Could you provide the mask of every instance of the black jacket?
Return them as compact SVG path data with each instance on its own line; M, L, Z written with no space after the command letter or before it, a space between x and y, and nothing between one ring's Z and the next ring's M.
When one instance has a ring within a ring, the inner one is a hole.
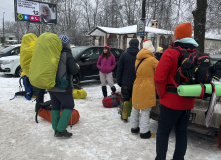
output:
M57 73L56 77L57 77L61 78L65 80L67 79L68 81L68 86L64 89L59 88L57 84L56 84L54 88L50 89L49 92L58 92L68 94L72 93L72 83L73 75L76 75L78 73L79 69L79 68L76 63L74 58L68 47L64 47L61 52L60 61L59 61Z
M122 53L119 60L117 70L117 81L119 85L133 86L134 81L136 78L135 66L136 56L139 51L138 47L132 46L128 48L126 52Z

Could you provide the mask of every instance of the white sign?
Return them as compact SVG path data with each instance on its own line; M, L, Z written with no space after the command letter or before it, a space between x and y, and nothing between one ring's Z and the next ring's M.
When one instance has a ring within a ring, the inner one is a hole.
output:
M22 0L15 0L15 5L16 3L15 10L15 20L18 21L22 21L37 22L48 23L52 23L56 24L57 23L56 4L44 3L34 1Z
M30 15L39 16L39 3L31 1L23 0L17 0L17 13L22 14Z

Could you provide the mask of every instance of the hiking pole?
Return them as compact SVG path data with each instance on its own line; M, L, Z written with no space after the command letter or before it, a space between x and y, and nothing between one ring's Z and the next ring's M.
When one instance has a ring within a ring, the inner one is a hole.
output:
M72 113L71 115L71 126L70 126L72 130ZM72 111L73 113L73 110Z

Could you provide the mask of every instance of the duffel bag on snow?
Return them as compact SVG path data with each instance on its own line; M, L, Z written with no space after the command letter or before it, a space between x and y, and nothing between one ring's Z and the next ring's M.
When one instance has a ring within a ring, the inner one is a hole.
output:
M20 62L21 68L24 74L28 77L29 77L29 73L30 63L32 59L32 58L35 48L38 37L35 34L31 33L27 33L29 34L25 34L22 39L20 51Z
M61 53L62 47L62 43L58 36L57 35L52 33L46 32L46 33L41 34L37 41L31 63L30 64L29 75L29 79L32 85L40 89L50 89L54 87L55 85L56 75Z
M81 89L74 89L72 93L74 99L82 99L86 98L87 94L87 93L84 89L80 88Z
M113 94L107 97L102 100L103 105L105 108L118 107L116 106L120 105L121 101L121 95L118 93L114 93L116 94Z
M40 103L40 107L38 111L38 115L43 118L49 121L50 123L51 121L51 111L52 107L50 103L50 101L46 101L48 102ZM68 124L70 125L72 124L72 125L77 123L78 122L80 117L79 112L75 109L73 109L71 118L70 119ZM36 123L37 121L37 116L36 118ZM59 113L62 114L62 111ZM72 119L72 123L71 122Z

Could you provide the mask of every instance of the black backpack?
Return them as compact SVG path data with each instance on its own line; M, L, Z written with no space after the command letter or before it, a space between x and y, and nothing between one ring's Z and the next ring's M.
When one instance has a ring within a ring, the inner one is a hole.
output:
M201 53L197 50L185 50L178 48L174 48L180 52L180 55L178 61L178 67L175 79L175 81L181 84L200 84L211 83L212 77L210 63L210 57L209 55L205 53Z

